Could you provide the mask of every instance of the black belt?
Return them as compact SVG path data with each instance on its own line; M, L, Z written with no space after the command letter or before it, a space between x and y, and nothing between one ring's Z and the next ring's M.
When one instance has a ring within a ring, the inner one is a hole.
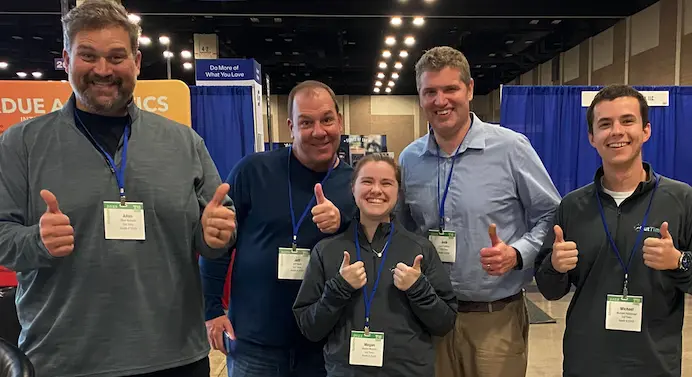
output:
M490 302L482 302L466 301L458 300L458 312L489 312L489 313L503 310L508 304L523 298L523 290L516 294L502 299Z

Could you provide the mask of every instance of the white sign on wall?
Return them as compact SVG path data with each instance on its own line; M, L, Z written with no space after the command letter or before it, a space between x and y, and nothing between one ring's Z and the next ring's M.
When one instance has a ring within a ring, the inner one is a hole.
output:
M657 107L665 107L669 106L669 91L639 91L645 98L647 102L650 107L656 106ZM581 94L582 107L589 107L591 104L598 91L583 91Z
M195 59L218 59L218 38L216 34L194 34L194 55Z

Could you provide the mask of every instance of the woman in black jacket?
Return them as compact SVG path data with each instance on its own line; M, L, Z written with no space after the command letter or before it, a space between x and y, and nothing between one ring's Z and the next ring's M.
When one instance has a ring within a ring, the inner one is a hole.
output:
M352 187L359 213L345 232L320 241L314 248L299 292L293 308L301 332L309 339L316 342L328 337L324 350L327 373L331 377L364 376L430 376L434 376L435 353L432 336L442 337L454 327L456 315L456 298L448 275L432 243L427 239L407 231L392 216L398 198L400 175L397 165L391 158L378 154L371 154L360 160L354 172Z

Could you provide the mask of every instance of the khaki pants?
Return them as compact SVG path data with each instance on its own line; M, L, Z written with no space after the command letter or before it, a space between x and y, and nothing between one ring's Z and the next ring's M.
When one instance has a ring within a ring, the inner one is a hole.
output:
M527 368L529 320L524 298L510 303L500 311L492 312L468 312L458 313L456 320L455 328L443 338L437 338L436 347L436 377L525 377Z

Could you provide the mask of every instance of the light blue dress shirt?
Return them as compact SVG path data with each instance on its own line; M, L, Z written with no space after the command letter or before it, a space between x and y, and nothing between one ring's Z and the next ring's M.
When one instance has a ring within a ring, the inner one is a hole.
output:
M444 209L446 230L456 231L456 263L445 263L458 298L466 301L489 302L515 295L532 280L534 260L546 234L553 221L553 216L561 198L539 157L525 136L509 129L483 122L472 113L472 125L460 148L456 160L441 150L438 158L437 145L433 135L429 133L408 145L400 155L403 195L399 209L401 220L411 231L427 236L429 230L439 229L439 201L443 194L452 162L456 161ZM491 246L487 228L494 222L501 240L518 250L523 260L523 269L511 271L500 277L488 275L480 263L480 249Z

